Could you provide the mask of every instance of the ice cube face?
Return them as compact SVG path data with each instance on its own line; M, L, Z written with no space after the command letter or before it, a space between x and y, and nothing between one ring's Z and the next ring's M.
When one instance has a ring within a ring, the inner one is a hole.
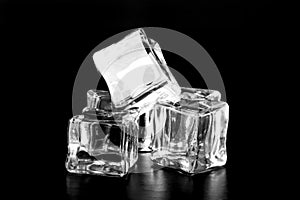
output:
M151 39L148 39L145 33L142 29L137 29L128 35L120 41L97 52L92 56L97 69L105 79L111 94L111 100L116 108L120 108L127 109L131 107L137 107L141 109L146 108L149 110L159 98L161 100L166 99L169 101L174 102L179 101L180 87L171 73L164 58L158 43Z
M68 153L66 163L66 168L70 173L87 174L92 174L108 176L114 176L121 177L127 174L137 161L138 157L138 129L137 118L138 114L136 110L119 111L113 108L110 99L109 93L106 91L89 90L87 94L87 107L83 109L83 114L72 117L69 122L68 139Z
M227 160L226 143L227 129L229 117L229 108L227 103L220 101L221 94L218 91L189 88L182 88L181 100L178 105L173 105L169 103L159 103L155 105L153 112L153 131L155 134L152 144L152 149L151 158L154 163L158 165L174 169L181 172L191 175L207 171L215 167L225 165Z

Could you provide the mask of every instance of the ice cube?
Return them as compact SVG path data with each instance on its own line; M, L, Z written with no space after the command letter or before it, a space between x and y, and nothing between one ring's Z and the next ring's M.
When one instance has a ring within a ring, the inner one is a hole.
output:
M89 90L87 93L87 106L81 115L74 116L69 120L68 143L68 153L65 165L67 170L72 173L85 174L90 174L121 177L127 174L137 161L138 143L138 128L136 120L139 113L132 109L130 110L119 111L112 109L110 98L108 91Z
M183 89L183 94L179 105L173 105L169 103L159 103L154 106L154 113L152 127L155 134L152 144L152 153L151 158L153 162L161 166L172 168L178 171L192 175L212 169L214 167L223 166L227 160L226 144L228 120L229 120L229 108L227 103L219 100L220 93L210 90L206 90L189 88Z
M102 74L108 86L111 96L111 100L116 108L124 108L126 109L131 107L146 108L150 108L158 99L162 100L164 99L173 102L180 100L180 87L171 73L167 65L160 48L157 42L152 39L148 39L143 29L137 29L118 42L107 47L95 53L93 57L97 70Z

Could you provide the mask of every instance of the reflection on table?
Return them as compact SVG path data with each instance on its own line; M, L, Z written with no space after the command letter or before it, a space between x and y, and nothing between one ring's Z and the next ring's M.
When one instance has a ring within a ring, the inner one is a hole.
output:
M166 169L162 169L152 166L149 161L149 154L141 154L135 170L125 178L117 178L97 176L66 174L66 185L67 195L72 199L83 199L89 197L107 197L111 199L131 199L135 200L152 199L171 199L178 198L191 199L191 198L212 200L219 199L227 199L227 185L226 168L222 168L209 172L193 176L189 176L178 173L173 170Z

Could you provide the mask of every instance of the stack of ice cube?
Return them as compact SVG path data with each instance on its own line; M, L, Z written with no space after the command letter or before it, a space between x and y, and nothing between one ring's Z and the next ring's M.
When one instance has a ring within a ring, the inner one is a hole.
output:
M69 172L78 173L96 174L110 176L123 176L131 171L138 158L137 152L151 152L151 159L153 163L164 167L172 168L179 172L187 173L191 175L206 171L225 164L227 159L226 146L226 138L228 122L228 105L220 100L221 96L219 91L180 87L168 67L158 43L148 38L142 29L137 29L118 42L95 53L93 57L96 67L107 83L109 91L89 90L87 96L87 106L81 115L75 116L70 120L68 136L68 152L66 167Z

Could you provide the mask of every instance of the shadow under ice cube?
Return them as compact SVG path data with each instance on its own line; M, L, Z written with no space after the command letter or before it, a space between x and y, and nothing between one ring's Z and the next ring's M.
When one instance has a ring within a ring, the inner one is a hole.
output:
M155 105L153 112L153 131L155 134L152 144L152 150L151 158L154 163L158 165L178 170L180 172L186 173L191 175L203 172L216 167L225 165L227 159L226 144L226 140L229 112L228 103L220 101L221 96L219 92L212 90L208 90L189 88L181 88L182 92L181 99L178 105L173 105L169 103L159 103Z

